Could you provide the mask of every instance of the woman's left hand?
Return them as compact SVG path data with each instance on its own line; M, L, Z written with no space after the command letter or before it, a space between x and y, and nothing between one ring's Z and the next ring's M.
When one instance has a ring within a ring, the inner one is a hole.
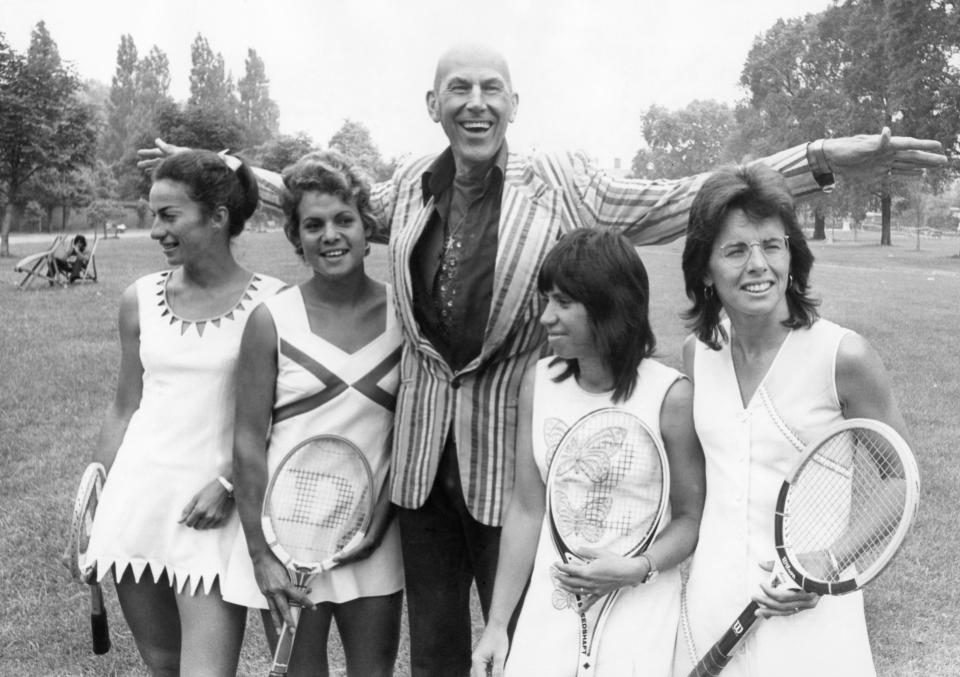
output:
M206 529L219 527L229 515L233 505L232 497L216 478L214 479L193 496L182 511L179 523L191 528Z
M371 555L380 545L393 519L393 510L389 500L380 500L377 505L368 531L356 547L343 555L334 559L336 566L338 566L365 559Z
M794 615L802 611L816 607L820 599L820 595L782 586L777 586L769 582L760 582L762 594L754 595L753 599L760 604L759 615L765 618ZM769 561L759 564L763 570L769 572L773 571L773 562Z
M597 551L583 554L596 557L588 562L565 564L559 561L553 565L552 574L559 587L580 597L581 605L579 611L585 611L599 599L625 586L633 586L639 583L643 566L638 559L619 556L605 551Z
M338 566L365 559L371 555L379 545L382 538L382 534L375 533L371 530L366 533L364 537L355 548L344 554L333 559L334 565Z

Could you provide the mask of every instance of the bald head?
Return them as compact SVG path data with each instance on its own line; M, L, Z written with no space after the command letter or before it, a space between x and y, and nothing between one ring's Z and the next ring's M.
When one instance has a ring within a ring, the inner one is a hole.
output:
M434 83L434 91L438 91L442 82L450 72L459 68L485 68L495 71L500 74L508 87L512 90L512 83L507 62L501 53L489 46L476 43L463 43L451 47L439 57L436 69Z

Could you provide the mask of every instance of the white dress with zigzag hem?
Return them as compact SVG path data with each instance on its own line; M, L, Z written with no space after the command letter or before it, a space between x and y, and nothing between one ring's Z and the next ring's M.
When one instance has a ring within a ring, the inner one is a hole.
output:
M392 306L392 292L387 288L386 324L384 332L353 353L345 352L311 331L300 287L291 287L263 303L272 316L278 336L277 357L278 369L273 416L267 451L268 472L272 473L285 454L304 439L319 434L334 434L349 439L363 451L370 464L378 494L388 475L394 412L399 381L402 334ZM311 601L341 603L359 598L392 594L404 588L398 526L395 520L388 529L379 547L366 559L335 568L313 578L310 584ZM250 607L267 608L267 603L257 585L244 536L241 529L237 534L226 575L221 582L221 592L227 601Z
M105 485L91 535L89 554L96 563L100 580L114 567L118 577L129 566L138 582L148 566L155 581L165 572L173 588L193 594L200 588L209 593L216 578L222 576L240 522L235 509L220 528L198 530L179 524L181 512L197 491L231 467L235 394L235 369L243 329L252 309L285 285L280 280L255 273L235 306L222 316L196 321L177 317L166 300L166 286L172 271L163 271L140 278L136 283L140 328L140 357L144 369L141 403L131 419Z

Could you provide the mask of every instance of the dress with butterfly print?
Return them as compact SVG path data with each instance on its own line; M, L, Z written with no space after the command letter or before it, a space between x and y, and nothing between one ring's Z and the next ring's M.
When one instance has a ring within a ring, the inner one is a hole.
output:
M595 673L597 677L666 676L670 674L680 603L680 576L676 569L665 571L650 584L624 589L610 611L597 653ZM572 377L558 383L551 380L563 369L562 365L549 366L552 358L546 358L537 363L533 402L532 449L537 467L544 482L554 452L566 429L586 414L601 408L617 407L636 415L658 436L660 411L666 393L682 374L651 359L645 359L639 367L637 386L628 400L615 404L611 401L612 392L590 393L582 389ZM561 608L549 570L559 557L554 547L545 515L539 538L534 566L506 666L507 677L538 676L562 677L575 674L580 625L579 615L570 608ZM558 508L561 513L558 528L579 531L588 541L607 508L602 497L595 497L578 504L568 504ZM579 454L567 460L588 477L600 478L609 469L611 444L587 443ZM661 531L670 519L669 509L660 526ZM617 435L617 430L605 430L599 435ZM600 607L598 603L587 613L597 613ZM521 445L517 453L527 453L527 448Z

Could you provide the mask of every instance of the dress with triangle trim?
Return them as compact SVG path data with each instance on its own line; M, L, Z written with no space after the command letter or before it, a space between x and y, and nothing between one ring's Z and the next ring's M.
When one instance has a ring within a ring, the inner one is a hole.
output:
M210 590L216 578L222 575L239 523L235 509L220 528L197 530L178 523L182 510L197 491L223 473L230 474L235 394L234 373L242 332L252 309L285 285L278 279L254 273L237 302L221 316L191 321L178 316L167 303L166 286L172 271L163 271L140 278L136 283L140 328L139 354L144 368L141 404L131 419L105 485L88 548L101 578L114 567L119 575L129 566L138 581L147 567L156 581L165 571L171 584L179 591Z

